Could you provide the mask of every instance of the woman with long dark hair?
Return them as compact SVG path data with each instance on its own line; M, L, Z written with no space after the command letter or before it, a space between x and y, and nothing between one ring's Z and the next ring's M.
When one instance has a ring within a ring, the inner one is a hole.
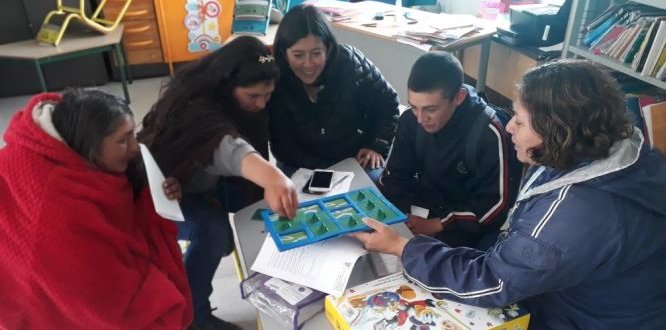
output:
M183 183L184 196L181 204L186 221L179 226L179 237L191 241L185 256L185 264L193 296L195 311L195 327L233 327L233 325L212 316L209 297L212 292L212 279L222 256L233 251L233 241L227 214L229 210L228 198L218 196L218 190L224 190L236 196L236 191L227 186L220 188L220 178L242 177L263 188L266 201L272 210L293 218L297 204L297 197L293 184L281 171L268 162L268 131L267 116L263 110L273 91L275 82L278 78L278 68L269 49L256 38L246 36L237 38L216 51L182 68L164 88L158 101L144 119L142 130L138 133L139 140L147 145L165 174L174 176ZM240 204L249 204L255 200L244 200Z

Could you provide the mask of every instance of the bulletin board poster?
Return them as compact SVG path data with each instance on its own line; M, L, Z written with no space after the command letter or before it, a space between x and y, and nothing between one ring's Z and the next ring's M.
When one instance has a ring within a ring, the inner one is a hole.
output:
M165 58L169 57L168 50L172 62L177 62L193 60L200 57L221 47L225 41L230 36L235 0L191 0L167 1L161 0L161 7L164 15L158 15L158 21L162 26L160 30L163 45L168 46L163 49Z

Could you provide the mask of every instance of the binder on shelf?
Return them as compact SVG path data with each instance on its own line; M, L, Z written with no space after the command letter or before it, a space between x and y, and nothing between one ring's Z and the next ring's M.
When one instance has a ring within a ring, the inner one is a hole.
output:
M251 18L262 19L270 14L270 7L266 1L256 0L243 1L245 0L236 2L234 14L235 17L244 18Z
M266 35L268 30L271 7L271 0L237 0L235 5L233 22L232 23L232 32L236 34L251 34Z
M260 20L238 19L234 19L232 25L232 29L233 33L246 34L255 34L266 35L268 30L269 22L267 19L262 21Z

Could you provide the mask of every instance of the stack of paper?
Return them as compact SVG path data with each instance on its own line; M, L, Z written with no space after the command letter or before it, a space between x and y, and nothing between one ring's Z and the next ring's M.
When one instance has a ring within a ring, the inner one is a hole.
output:
M272 238L268 235L251 269L258 272L290 282L298 284L333 295L341 295L345 289L355 264L359 257L367 253L359 241L346 235L286 251L279 252Z

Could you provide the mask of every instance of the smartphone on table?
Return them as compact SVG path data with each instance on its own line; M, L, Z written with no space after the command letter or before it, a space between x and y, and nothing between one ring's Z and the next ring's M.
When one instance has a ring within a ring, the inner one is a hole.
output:
M307 186L310 193L324 193L329 192L332 188L334 170L327 170L315 169L313 172L309 182Z

